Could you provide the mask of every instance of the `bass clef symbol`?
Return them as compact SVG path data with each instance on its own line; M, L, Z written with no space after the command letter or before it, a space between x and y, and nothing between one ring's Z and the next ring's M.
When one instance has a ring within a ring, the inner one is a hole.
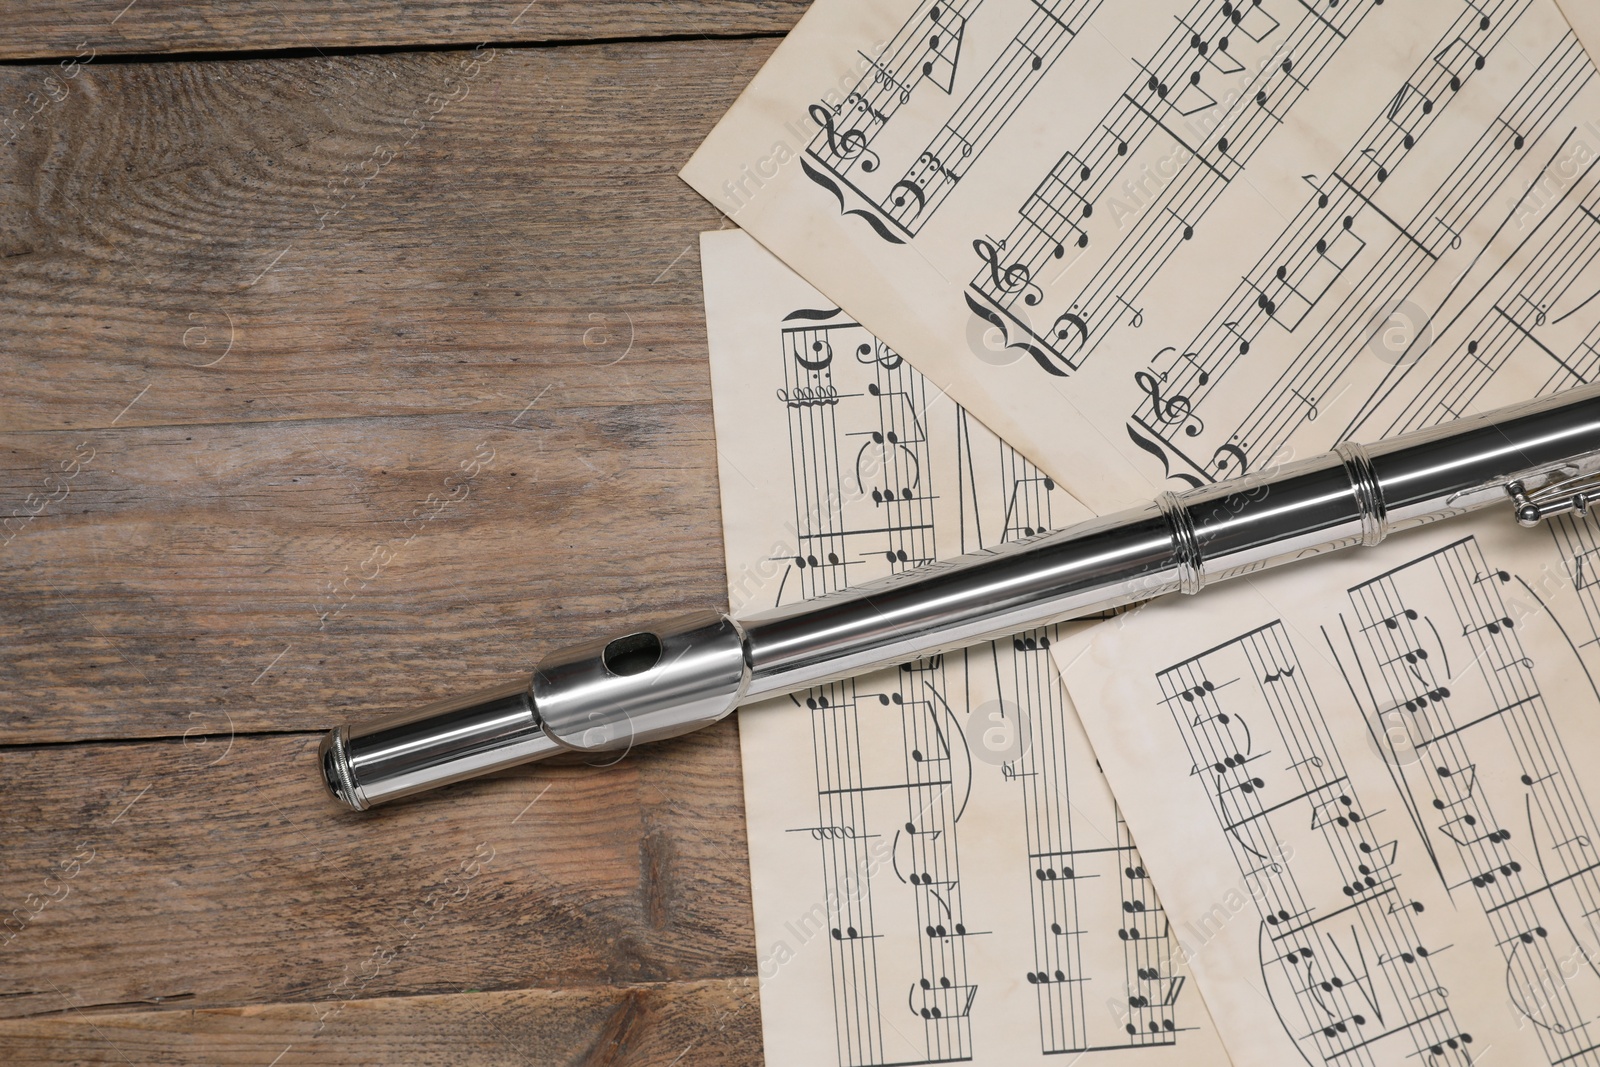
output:
M1150 400L1156 419L1164 425L1181 424L1185 436L1195 437L1204 431L1204 422L1193 414L1193 405L1186 395L1163 396L1162 391L1162 381L1145 371L1138 371L1135 375L1135 382Z
M1000 291L1007 294L1021 292L1025 304L1035 307L1042 299L1042 290L1031 282L1031 270L1024 264L1018 261L1003 267L1000 263L1000 249L987 239L980 238L973 241L973 249L988 268L991 282Z
M830 151L836 159L853 159L860 158L862 170L869 173L876 170L879 164L879 156L867 149L867 136L857 129L841 131L837 127L833 111L823 104L811 104L809 114L826 135Z
M819 372L829 367L833 359L833 350L830 343L826 339L818 338L811 343L810 348L814 358L808 359L803 353L802 348L797 345L792 354L797 364L808 371Z
M1249 472L1249 458L1242 445L1225 443L1214 452L1212 463L1218 473L1218 477L1238 476Z
M891 192L890 202L895 210L903 210L909 202L911 206L906 214L913 219L920 215L926 204L926 195L920 185L911 180L903 180L896 183Z
M1053 325L1054 339L1058 342L1066 342L1076 334L1080 347L1087 347L1090 335L1087 320L1070 309L1058 317Z

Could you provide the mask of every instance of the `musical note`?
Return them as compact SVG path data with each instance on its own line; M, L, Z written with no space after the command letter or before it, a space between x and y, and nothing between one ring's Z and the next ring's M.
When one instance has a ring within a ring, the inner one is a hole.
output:
M1374 625L1381 625L1390 630L1398 630L1402 619L1412 622L1418 621L1420 615L1413 609L1407 608L1400 612L1385 616L1376 622L1363 627L1363 631Z
M1463 237L1461 231L1454 227L1442 218L1436 216L1434 221L1451 236L1449 247L1452 250L1458 250L1462 247Z
M1041 150L1009 129L1005 140L1013 154L1001 161L958 109L987 110L971 89L986 79L985 63L1012 63L1014 72L986 84L1023 91L1051 61L1045 20L1065 18L1060 40L1069 42L1096 18L1121 28L1129 13L1057 3L1021 5L1016 14L987 11L983 55L963 47L965 65L948 101L919 82L945 75L934 57L956 45L957 25L976 9L962 4L919 4L882 25L889 39L903 20L910 28L893 50L872 49L878 68L861 63L857 98L846 97L849 79L829 99L845 101L830 131L818 124L805 162L832 178L854 207L881 209L882 221L910 247L873 244L866 260L845 270L803 244L818 228L845 225L812 209L829 203L809 181L745 199L740 218L771 237L779 252L828 275L829 292L847 293L846 279L866 267L896 282L885 291L852 294L874 323L884 321L889 352L918 335L952 334L939 366L952 368L967 351L960 322L949 332L952 309L930 296L936 275L967 287L960 297L994 313L1006 332L1007 358L1032 349L1020 368L1001 371L983 360L964 359L949 377L957 396L966 390L1031 435L1030 447L1053 462L1070 490L1092 496L1113 466L1093 467L1096 449L1113 458L1134 457L1146 472L1204 484L1267 464L1271 457L1311 454L1350 433L1358 417L1368 440L1431 420L1438 404L1467 413L1507 388L1564 388L1589 374L1587 323L1574 322L1569 337L1551 324L1569 303L1600 289L1568 269L1564 248L1585 248L1580 221L1592 174L1569 196L1524 204L1535 209L1520 221L1512 206L1596 106L1592 67L1553 16L1531 8L1480 4L1493 26L1477 31L1478 10L1440 5L1398 13L1373 4L1287 5L1266 3L1143 11L1147 37L1126 34L1140 68L1123 93L1099 93L1091 113L1069 101L1071 124L1046 124L1041 106L1051 86L1011 109L1001 96L986 118L1003 114L1048 140L1052 129L1072 131ZM1169 674L1139 716L1141 727L1191 744L1160 790L1179 794L1193 810L1176 813L1191 840L1207 834L1213 860L1234 862L1251 887L1248 915L1260 914L1261 959L1278 960L1290 945L1311 948L1318 979L1357 974L1380 957L1417 974L1401 991L1381 991L1383 1016L1355 1000L1326 1015L1296 991L1311 981L1273 962L1260 987L1288 1019L1313 1020L1293 1033L1273 1034L1278 1060L1322 1062L1331 1045L1314 1028L1363 1015L1369 1032L1332 1043L1333 1049L1394 1031L1360 1054L1374 1062L1426 1062L1430 1048L1465 1033L1464 1020L1445 1013L1425 1022L1414 1021L1447 1005L1426 994L1410 1009L1403 998L1460 982L1449 974L1460 951L1419 956L1414 946L1445 944L1428 925L1453 909L1457 926L1498 922L1479 914L1524 891L1579 871L1589 862L1581 839L1591 839L1577 774L1559 744L1534 745L1526 739L1556 736L1536 730L1568 713L1553 705L1559 677L1572 671L1574 652L1560 643L1532 658L1531 635L1556 634L1538 605L1533 619L1485 590L1532 603L1519 584L1501 579L1471 551L1430 562L1440 572L1425 585L1420 568L1374 590L1326 593L1312 603L1281 596L1245 625L1213 623L1153 644ZM1164 921L1123 909L1136 901L1155 906L1150 886L1122 874L1129 862L1085 853L1086 819L1066 838L1067 805L1029 815L1027 800L1065 796L1065 777L1040 756L1059 744L1043 725L1029 726L1032 750L990 763L965 758L970 748L950 726L964 722L973 677L1010 695L1043 694L1044 646L1008 639L982 651L983 671L972 671L952 652L939 694L954 707L936 714L947 745L942 745L909 686L901 703L875 704L883 685L830 695L828 705L795 705L803 733L791 747L804 771L829 770L805 801L818 807L785 825L852 826L861 836L821 840L793 833L812 866L827 848L842 856L825 886L843 885L848 849L893 836L896 827L913 825L898 845L903 883L886 870L873 880L875 917L829 918L829 925L884 935L878 942L856 942L858 952L899 939L904 956L884 954L881 1000L870 999L867 984L828 986L819 1015L831 1043L840 1017L860 1020L870 1041L873 1017L896 1017L894 981L964 984L966 976L915 946L934 928L935 950L945 947L937 927L955 928L936 895L961 912L943 891L966 889L969 910L978 891L952 866L911 851L937 852L972 824L924 819L907 797L923 803L948 790L964 798L968 772L989 776L989 789L1011 793L1015 831L1038 835L1008 873L1031 892L1027 928L1039 942L1007 947L1014 971L1063 978L1023 990L1039 1002L1039 1047L1084 1045L1095 1023L1076 1024L1069 991L1105 989L1106 974L1077 969L1071 954L1098 936L1126 947L1155 941ZM787 400L834 400L797 408L769 399L770 414L784 416L777 465L755 471L756 480L795 485L793 553L762 544L753 560L781 559L788 585L766 591L766 602L835 588L954 550L1052 527L1031 510L1040 488L1007 476L990 511L971 506L992 484L974 489L968 470L941 458L968 452L930 420L918 430L904 417L894 371L861 362L865 338L839 329L822 336L833 348L821 380L792 359ZM1224 226L1215 206L1241 176L1253 180L1263 161L1318 173L1296 202L1256 220L1234 211ZM1409 346L1399 364L1371 358L1372 322L1410 300L1422 310L1415 322L1439 343ZM1331 97L1328 78L1382 78L1388 87L1361 112L1331 123L1316 112ZM1162 334L1144 352L1172 343L1158 361L1142 358L1122 372L1076 372L1121 350L1131 328ZM1508 936L1541 926L1560 939L1563 923L1552 920L1557 892L1543 892L1507 910ZM1547 589L1531 581L1539 596L1564 600L1556 609L1580 650L1592 633L1571 587ZM1139 178L1139 168L1171 152L1174 137L1186 140L1176 168L1147 184L1135 203L1123 187ZM833 152L859 146L882 162L875 172L864 170L859 159L842 175L823 166ZM1365 963L1341 961L1327 941L1354 927L1364 932ZM1129 1021L1146 1034L1159 993L1136 985ZM878 752L851 778L818 741L836 742L835 753ZM911 1058L975 1052L963 1037L910 1050ZM1038 364L1055 366L1050 390L1021 390L1015 384ZM844 1062L873 1060L858 1037L839 1041L829 1054ZM1059 433L1060 413L1069 401L1088 425L1068 443ZM1204 92L1217 102L1188 126L1176 117ZM1571 903L1590 886L1578 875L1560 888L1574 917L1584 911ZM1269 625L1276 612L1295 616L1296 625L1262 630L1232 646L1229 637ZM1497 880L1487 888L1447 893L1465 877L1488 872ZM1224 261L1249 278L1211 279L1193 274ZM1462 769L1493 757L1497 766L1470 789ZM1354 771L1359 759L1370 759L1378 773L1329 787L1328 783ZM804 102L772 95L773 114L803 115ZM720 166L716 184L737 173L755 145L741 143L734 166ZM1447 86L1491 65L1494 73L1460 94ZM1406 70L1379 69L1377 53L1412 56ZM1531 1062L1497 1032L1473 1047L1514 1048L1510 1060ZM914 227L936 218L940 231L899 229L891 210L907 215ZM1289 841L1315 862L1286 860L1274 846ZM1155 961L1131 956L1116 986ZM858 823L844 809L845 802L877 805ZM899 109L899 94L909 88L923 94L914 108ZM1538 322L1540 350L1514 327ZM914 897L929 909L915 925L906 921ZM1511 316L1475 322L1492 302ZM1463 254L1441 268L1433 264L1446 246ZM1398 720L1409 749L1383 735ZM1298 135L1284 140L1273 132L1291 118ZM733 454L755 456L753 432ZM982 452L970 469L1001 468ZM1300 160L1302 141L1316 146L1319 158ZM871 44L853 39L835 45L851 61L847 49ZM821 350L804 347L804 361L823 362ZM1445 595L1451 581L1478 595ZM1571 214L1575 227L1560 230L1568 246L1551 242ZM1461 283L1462 263L1474 266L1471 284ZM863 468L852 470L852 458L867 445ZM1589 1017L1600 1013L1600 1002L1582 1001ZM792 214L787 227L775 223L775 210ZM812 59L837 58L816 43ZM1537 855L1551 867L1544 876L1530 860ZM1508 876L1499 869L1514 860L1523 869ZM1504 569L1533 576L1508 557ZM1399 791L1405 804L1376 799ZM817 62L816 70L841 69L837 62ZM898 127L893 137L879 135L884 123ZM826 796L843 796L836 815ZM1042 724L1052 714L1031 703ZM1525 261L1531 270L1510 286ZM1472 51L1451 50L1459 37ZM1034 36L1017 35L1027 21ZM1413 150L1426 136L1428 152Z
M927 14L935 30L926 38L928 57L921 66L921 74L949 94L953 89L965 27L965 17L936 4Z
M1199 364L1194 353L1190 352L1182 352L1179 356L1180 361L1187 362L1195 371L1194 381L1198 386L1203 387L1210 383L1210 374ZM1162 351L1175 351L1177 349L1169 348Z
M1342 794L1313 807L1311 828L1317 829L1330 824L1342 828L1349 828L1357 826L1362 822L1362 816L1354 807L1354 801L1350 796ZM1370 868L1361 873L1370 873ZM1368 843L1363 841L1363 847Z
M1144 324L1144 308L1136 306L1124 298L1120 294L1115 297L1119 303L1130 312L1129 325L1135 328L1141 328ZM1087 333L1083 339L1087 340Z
M1348 1025L1359 1027L1365 1026L1366 1020L1364 1016L1358 1013L1347 1018L1335 1021L1323 1029L1323 1034L1327 1037L1332 1038L1348 1032Z

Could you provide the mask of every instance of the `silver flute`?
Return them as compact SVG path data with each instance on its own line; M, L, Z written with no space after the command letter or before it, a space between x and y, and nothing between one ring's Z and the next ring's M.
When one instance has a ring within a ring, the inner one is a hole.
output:
M322 776L335 799L354 810L561 753L619 754L640 743L677 736L716 723L739 706L1061 621L1088 617L1168 593L1196 594L1207 584L1343 548L1377 544L1389 534L1505 501L1525 527L1557 513L1583 512L1600 487L1600 385L1588 386L1365 446L1346 442L1324 455L1181 493L1166 493L1146 506L984 550L738 620L713 610L682 616L647 630L554 651L524 680L370 723L336 727L320 748Z

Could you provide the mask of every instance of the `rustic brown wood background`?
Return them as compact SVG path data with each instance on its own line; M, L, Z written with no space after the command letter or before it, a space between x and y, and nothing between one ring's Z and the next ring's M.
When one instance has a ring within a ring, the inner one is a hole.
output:
M735 724L639 752L612 768L538 765L360 817L339 812L317 784L314 748L327 727L522 673L548 648L647 617L725 601L697 236L723 220L674 174L803 10L800 0L571 0L180 3L175 0L9 0L0 7L0 883L0 1063L453 1063L754 1064L762 1058Z

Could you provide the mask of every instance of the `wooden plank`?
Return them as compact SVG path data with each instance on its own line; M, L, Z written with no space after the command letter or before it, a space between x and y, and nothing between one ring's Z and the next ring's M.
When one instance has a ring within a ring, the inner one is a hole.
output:
M631 754L614 768L541 764L356 817L320 794L313 731L526 671L548 647L724 599L696 235L721 219L675 178L676 169L772 49L772 41L691 41L507 51L81 67L61 97L9 130L0 172L0 610L0 843L0 1061L195 1060L234 1062L301 1062L759 1062L751 979L754 961L735 724ZM0 101L41 90L39 68L0 68ZM488 1044L454 1047L487 1022Z
M316 780L314 736L237 737L230 748L148 742L0 749L0 793L6 860L0 872L0 1017L178 1006L191 1009L299 1001L332 1010L353 1000L415 994L750 976L755 970L735 732L726 724L683 741L644 747L611 767L536 765L358 815L337 809Z
M42 114L0 164L0 370L7 382L0 415L0 699L7 708L0 743L318 729L523 672L550 646L610 631L627 621L724 601L696 236L720 219L674 172L771 48L760 41L567 48L501 54L468 79L452 55L339 59L348 79L339 98L303 60L88 68L58 112ZM406 145L410 101L454 73L468 88ZM329 197L328 177L371 155L373 143L394 146L394 159ZM12 68L0 80L14 89L26 75Z
M577 389L650 396L658 379L664 395L707 394L696 234L725 223L719 213L675 177L677 170L774 47L759 39L458 53L85 67L62 101L40 110L0 159L0 366L7 378L0 428L22 430L474 411L511 412L554 382L556 402ZM32 89L37 71L0 67L0 100Z
M7 708L0 739L9 743L116 737L175 737L326 728L348 718L364 719L529 673L544 651L649 619L725 603L711 417L706 400L674 400L648 370L635 371L633 392L586 398L584 390L554 392L523 412L143 428L11 435L0 441L0 483L9 499L34 491L44 506L36 517L12 520L0 556L0 703Z
M4 5L7 33L0 47L0 59L287 49L406 48L434 45L475 46L481 43L559 41L668 36L785 34L805 11L806 0L506 0L467 2L444 0L349 0L335 5L311 0L275 0L269 4L229 5L225 9L173 0L110 0L89 4L60 0L15 0Z
M65 1012L55 1017L0 1021L0 1046L15 1064L112 1064L143 1063L295 1067L306 1063L440 1065L599 1063L621 1067L724 1067L762 1063L755 981L750 977L653 985L460 994L351 1001L327 1019L325 1005L277 1004L231 1009L97 1013Z

